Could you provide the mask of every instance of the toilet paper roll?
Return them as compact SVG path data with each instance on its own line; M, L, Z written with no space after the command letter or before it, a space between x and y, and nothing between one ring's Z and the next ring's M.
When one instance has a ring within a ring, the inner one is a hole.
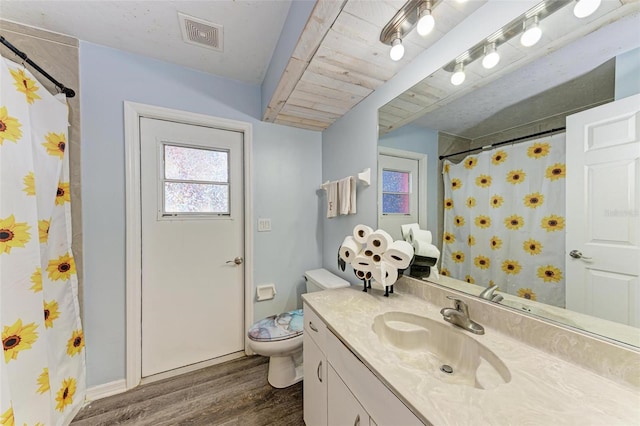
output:
M419 230L419 224L417 223L413 223L411 224L407 224L401 225L401 230L402 236L405 241L409 241L409 233L411 229L414 229Z
M409 237L408 242L412 243L417 240L422 241L426 243L432 243L432 236L431 232L427 230L415 229L411 229L409 232Z
M361 244L366 244L368 236L373 233L373 229L371 227L361 224L360 224L355 227L354 228L353 232L353 236L356 241Z
M397 281L398 277L398 270L389 263L385 261L381 261L381 263L372 270L372 275L373 279L384 287L385 286L393 285Z
M382 260L387 262L396 269L406 269L409 265L414 254L414 249L412 245L405 241L399 240L393 242L382 256Z
M433 258L438 259L440 255L438 248L434 245L420 240L415 240L412 245L414 250L415 255Z
M357 278L361 280L370 280L372 277L372 273L369 271L363 271L355 269L354 268L354 273Z
M372 259L363 255L364 254L358 254L353 260L351 264L354 269L365 272L371 272L374 267Z
M351 264L353 260L357 255L361 253L362 249L362 244L358 243L352 236L347 236L344 240L340 248L339 252L340 258L346 262L346 263Z
M381 229L379 229L372 233L371 233L367 239L366 249L379 254L384 253L393 242L393 238L385 231Z

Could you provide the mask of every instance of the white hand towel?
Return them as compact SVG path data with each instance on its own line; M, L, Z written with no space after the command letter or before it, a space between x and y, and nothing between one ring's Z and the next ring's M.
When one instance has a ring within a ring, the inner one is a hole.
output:
M339 215L346 215L350 213L351 191L351 177L347 177L342 179L338 181L338 187L339 209Z
M350 203L349 214L355 214L357 213L356 204L356 197L357 179L354 177L350 177L350 198L351 196Z
M338 181L333 181L324 184L323 187L327 194L327 218L332 218L337 216L338 210Z

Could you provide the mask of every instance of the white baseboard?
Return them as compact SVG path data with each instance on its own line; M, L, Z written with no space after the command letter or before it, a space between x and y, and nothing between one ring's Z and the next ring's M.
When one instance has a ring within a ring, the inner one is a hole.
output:
M89 402L104 398L110 396L125 392L127 390L126 385L126 379L121 379L115 381L87 388L86 392L85 401Z

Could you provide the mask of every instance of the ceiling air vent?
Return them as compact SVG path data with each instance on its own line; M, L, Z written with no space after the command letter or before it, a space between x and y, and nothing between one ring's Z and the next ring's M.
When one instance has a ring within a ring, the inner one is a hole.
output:
M188 43L222 52L223 50L223 26L216 24L197 18L189 16L179 12L178 14L181 25L183 40Z

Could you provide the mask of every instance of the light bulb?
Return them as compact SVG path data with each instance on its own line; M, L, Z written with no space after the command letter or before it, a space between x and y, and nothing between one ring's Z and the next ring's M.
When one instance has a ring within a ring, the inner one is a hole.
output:
M599 7L601 3L601 0L578 0L573 10L574 15L579 18L584 18L589 16L595 12Z
M538 25L538 20L537 16L533 17L524 22L524 31L521 36L520 41L523 46L528 47L535 45L541 38L542 32Z
M433 29L435 25L435 21L431 13L431 4L429 1L425 1L420 4L418 9L418 13L419 19L417 23L417 30L418 34L424 37L428 35Z
M496 49L495 42L485 46L485 56L483 57L482 64L484 68L489 69L493 68L498 64L500 60L500 56Z
M456 86L461 84L465 81L466 76L464 72L464 67L463 63L458 63L455 67L454 71L455 71L452 75L450 80L452 84Z
M400 38L395 38L392 43L392 47L390 51L390 58L394 61L398 61L403 57L405 49Z

